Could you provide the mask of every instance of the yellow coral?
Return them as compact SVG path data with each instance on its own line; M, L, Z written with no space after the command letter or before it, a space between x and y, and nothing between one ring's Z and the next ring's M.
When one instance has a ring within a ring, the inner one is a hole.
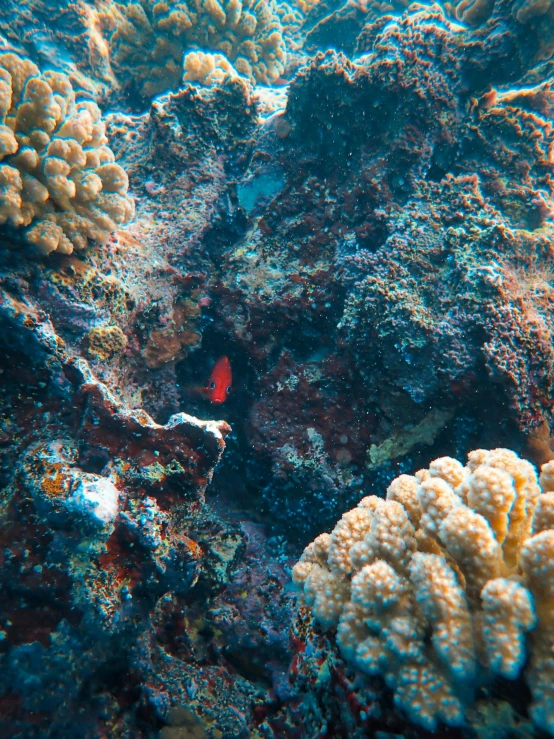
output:
M423 553L415 553L410 564L410 579L412 583L415 597L427 622L431 625L433 632L432 640L436 655L443 667L457 679L473 680L476 661L470 614L465 594L453 570L441 556Z
M483 607L483 637L485 645L485 656L489 659L492 670L509 678L516 678L525 658L525 633L536 626L536 620L532 599L528 590L519 583L503 578L491 580L482 589L481 596Z
M132 84L140 96L147 97L178 87L181 79L183 53L185 53L185 79L210 83L223 79L225 74L238 74L257 84L271 84L284 70L286 59L285 43L276 0L173 0L142 0L126 5L115 3L115 30L110 40L112 52L112 65L122 84Z
M33 63L13 53L0 54L0 224L26 228L25 239L44 254L56 251L65 254L86 247L89 238L104 244L112 231L132 218L134 211L133 201L127 196L128 180L123 168L114 163L113 153L108 146L100 111L95 102L77 101L69 80L65 75L55 72L41 73Z
M318 6L321 0L296 0L295 4L304 15L305 16L309 15L310 12L317 6Z
M387 499L399 502L404 507L413 526L418 529L421 517L421 509L418 502L417 493L419 482L415 476L405 475L401 475L392 482L387 490Z
M102 360L106 360L126 347L127 343L127 338L119 326L115 325L94 326L85 336L85 342L87 353L91 356Z
M538 497L532 521L532 533L537 534L550 529L554 529L554 492L549 491Z
M355 543L363 540L370 527L371 521L370 513L368 509L360 506L345 514L335 528L329 540L329 565L331 569L339 574L350 574L352 571L352 563L350 555L350 550Z
M540 475L539 480L541 487L545 492L550 491L554 491L554 460L551 460L542 466Z
M414 476L402 475L390 484L385 502L372 496L363 500L357 508L345 514L330 535L324 535L325 547L310 545L292 572L305 604L312 607L314 618L325 628L337 627L337 643L344 659L363 675L382 674L395 694L395 702L415 722L432 731L441 722L452 725L461 724L470 693L495 673L514 680L523 670L533 696L532 716L536 726L554 734L554 499L552 462L544 465L539 484L534 466L507 449L472 451L465 467L451 458L441 458ZM312 570L308 577L304 574L309 561Z
M441 478L454 488L458 487L464 481L464 468L458 460L448 457L441 457L430 463L429 470L430 477L437 477Z
M206 86L216 85L220 85L228 78L237 77L238 73L223 54L218 54L204 53L199 51L186 54L183 60L183 66L184 72L183 81L198 82Z

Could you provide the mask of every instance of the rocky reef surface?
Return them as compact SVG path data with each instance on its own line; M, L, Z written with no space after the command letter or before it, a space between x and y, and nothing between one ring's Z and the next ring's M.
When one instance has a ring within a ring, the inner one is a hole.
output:
M291 567L308 542L366 496L383 496L392 479L446 456L462 459L473 448L509 447L539 465L553 458L554 4L519 0L434 5L326 0L283 2L167 2L6 0L0 8L0 462L0 592L0 735L15 737L304 737L410 736L537 736L553 726L536 696L537 670L520 671L527 654L550 643L531 612L549 607L529 566L511 562L494 577L530 578L527 616L514 641L524 645L513 672L474 647L473 667L454 675L450 710L429 708L423 721L398 674L385 685L335 635L340 613L328 622L304 608L295 616ZM227 355L234 377L224 405L211 404L204 393L214 362ZM469 599L465 627L483 619L475 590L466 596L467 571L451 552L445 577L462 580L456 603ZM369 638L360 625L350 624L360 642ZM440 645L431 666L442 670ZM407 591L422 587L416 572ZM483 510L459 496L476 515ZM439 556L430 544L418 552Z

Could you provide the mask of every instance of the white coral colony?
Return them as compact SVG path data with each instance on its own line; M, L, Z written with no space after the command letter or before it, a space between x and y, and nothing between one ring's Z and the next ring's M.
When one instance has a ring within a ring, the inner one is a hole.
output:
M533 696L532 717L536 726L554 734L554 561L554 527L553 462L543 467L539 483L534 467L509 449L471 451L465 467L452 458L440 458L414 476L403 475L391 482L385 501L371 495L343 516L331 534L320 535L305 551L293 571L293 579L302 589L301 599L324 629L337 628L336 641L345 660L358 672L368 675L382 675L394 692L396 703L413 722L433 731L440 722L451 725L463 724L468 693L494 674L513 680L525 669L525 676Z
M127 195L128 181L126 173L114 160L114 154L108 146L100 110L95 103L87 100L77 101L69 79L63 74L50 71L42 74L32 62L13 53L0 54L0 223L25 228L25 239L45 255L54 251L66 254L85 247L89 238L104 244L111 233L134 216L134 203Z

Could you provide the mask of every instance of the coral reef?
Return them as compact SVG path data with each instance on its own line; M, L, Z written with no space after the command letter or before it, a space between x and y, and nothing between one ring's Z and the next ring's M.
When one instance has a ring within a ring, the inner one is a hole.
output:
M184 69L183 81L198 82L202 84L209 85L215 84L221 85L227 77L237 77L238 73L225 57L221 54L211 54L200 52L190 52L184 56L183 63L183 71Z
M114 160L113 153L108 146L100 111L95 103L88 101L77 101L68 78L59 72L41 73L33 63L12 53L0 54L0 157L0 223L25 228L25 240L46 255L54 251L67 255L85 247L89 238L103 244L116 228L130 220L134 212L133 201L127 196L128 180L125 172Z
M185 704L196 722L206 726L206 735L246 736L252 710L265 711L266 694L239 673L248 671L249 659L264 676L263 654L269 654L268 674L282 693L285 688L290 596L283 595L288 574L280 564L271 572L259 567L260 553L268 560L263 533L221 521L205 503L204 492L221 457L230 427L223 421L202 421L180 412L163 425L155 423L144 410L129 410L94 376L85 360L72 356L43 312L36 312L28 298L3 291L0 306L0 340L4 355L0 409L3 492L0 503L2 552L0 624L2 628L0 698L6 709L0 718L0 733L26 733L32 716L40 712L40 723L57 735L136 732L138 726L178 726L177 712ZM268 623L255 641L248 640L254 618ZM241 632L242 654L233 656L228 647ZM242 595L248 581L256 586L248 603ZM240 616L229 620L223 612L240 608ZM89 703L85 718L79 718L84 701ZM11 432L11 444L6 448L4 434ZM248 565L238 561L243 552Z
M552 93L548 3L431 6L364 2L228 3L58 0L52 8L42 0L6 1L0 8L0 55L30 73L11 112L7 107L2 142L20 147L0 162L20 174L24 209L29 172L49 194L43 209L27 224L3 223L0 235L0 468L2 520L0 734L19 735L271 737L392 735L425 739L432 724L466 722L436 729L454 739L497 736L527 737L551 731L548 710L549 589L541 586L549 541L551 469L545 466L536 502L520 503L521 479L495 459L466 470L445 461L429 480L400 477L391 496L347 515L332 537L362 536L369 517L381 564L357 562L354 575L343 555L361 543L325 554L325 536L318 545L322 573L307 578L331 593L293 618L290 567L317 532L331 530L342 512L385 490L393 479L447 454L459 458L481 446L510 447L542 464L553 458ZM130 224L93 220L103 247L87 248L88 238L61 240L49 259L32 259L21 238L47 217L58 225L75 211L78 187L100 175L71 161L101 152L125 170L137 212ZM468 515L499 557L473 566L469 535L454 546L454 511L423 509L409 487L431 491L445 482L459 517ZM232 390L221 406L198 393L223 355L232 364ZM29 171L28 137L51 137L37 170ZM90 115L91 138L80 143L67 129ZM11 127L22 111L44 119L36 129ZM433 685L449 700L421 705L421 694ZM406 535L399 542L388 537L391 514ZM423 669L432 682L412 690ZM400 628L413 616L413 638Z
M461 455L494 433L497 443L508 444L492 423L500 404L510 403L509 419L528 439L552 419L551 286L552 198L548 137L552 106L551 86L544 82L522 91L503 88L508 73L500 59L516 41L509 27L497 35L472 32L449 20L441 8L414 7L398 18L389 14L367 25L357 43L360 56L355 63L335 52L319 53L290 83L286 110L264 121L248 167L238 182L236 206L221 220L227 225L244 213L248 219L239 235L226 233L221 245L206 242L212 253L223 258L214 307L222 331L232 331L241 352L246 351L258 380L246 433L259 454L257 467L251 466L253 488L262 485L267 508L286 525L315 526L314 517L292 513L305 505L320 512L320 530L330 524L346 503L372 491L421 459L423 438L411 430L425 427L426 417L445 419L428 438L445 451L454 445ZM333 400L333 424L327 425L318 394ZM509 71L513 78L526 74L523 58ZM333 458L339 446L346 465L340 469ZM310 447L310 436L320 439L318 454ZM365 474L366 459L378 475ZM264 480L261 464L272 468Z
M108 16L100 11L104 4L98 0L93 3L58 0L54 4L45 0L4 0L0 8L0 48L4 51L11 51L32 59L40 69L54 69L67 75L74 90L80 90L90 99L99 99L111 94L117 89L117 83L110 66L109 47L103 35L103 22Z
M550 584L554 550L554 497L552 493L552 463L545 464L539 481L532 465L507 449L471 451L465 468L453 458L441 457L413 476L403 475L391 482L385 500L370 495L342 517L331 533L318 536L306 549L293 570L293 578L302 590L302 604L310 609L316 622L325 630L336 629L336 640L343 659L361 675L382 677L393 691L395 704L415 723L434 732L439 724L463 725L465 709L478 685L490 681L490 674L514 680L522 671L534 697L530 712L537 728L553 732L550 654L553 641Z
M2 364L0 471L4 496L2 535L9 561L0 580L4 606L0 615L2 669L0 734L25 733L39 711L39 728L59 736L177 731L190 723L209 736L255 736L259 725L269 732L287 691L288 635L292 601L285 561L272 563L262 526L224 521L204 499L204 491L221 456L229 426L221 421L201 421L181 411L191 409L190 397L181 394L174 367L190 346L198 345L205 322L207 264L197 244L208 227L226 175L222 144L227 138L229 157L240 156L254 129L256 114L247 83L238 79L222 89L186 91L161 101L156 110L140 119L114 113L107 121L139 195L139 217L127 231L117 230L102 250L85 250L41 265L12 248L2 251L0 317ZM169 221L168 211L186 200L199 206ZM249 636L261 621L265 627L254 639ZM212 418L205 404L197 415ZM150 162L166 161L160 172Z
M124 349L127 344L127 340L122 330L116 325L108 325L104 326L95 326L85 335L86 349L88 354L99 358L99 359L106 360L114 354Z
M541 63L552 59L554 52L554 8L551 2L537 2L533 0L526 2L512 2L489 0L463 0L450 6L458 19L471 26L477 27L482 26L489 32L493 32L507 21L511 23L514 34L519 40L519 45L529 55L529 63L537 65L539 76Z
M279 77L284 68L286 57L285 44L275 1L247 0L238 3L226 2L220 4L200 1L156 3L151 0L143 2L114 3L110 10L115 19L115 29L109 39L112 67L122 87L143 100L179 86L183 67L182 58L184 52L195 52L195 56L185 55L185 79L202 80L208 75L199 71L199 49L211 54L202 54L202 64L217 62L218 68L229 70L231 63L238 73L254 83L269 84Z

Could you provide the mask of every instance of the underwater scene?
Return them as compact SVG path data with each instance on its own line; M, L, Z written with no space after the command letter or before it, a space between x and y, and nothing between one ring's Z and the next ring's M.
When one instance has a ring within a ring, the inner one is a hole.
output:
M194 0L0 0L0 739L554 739L554 0Z

